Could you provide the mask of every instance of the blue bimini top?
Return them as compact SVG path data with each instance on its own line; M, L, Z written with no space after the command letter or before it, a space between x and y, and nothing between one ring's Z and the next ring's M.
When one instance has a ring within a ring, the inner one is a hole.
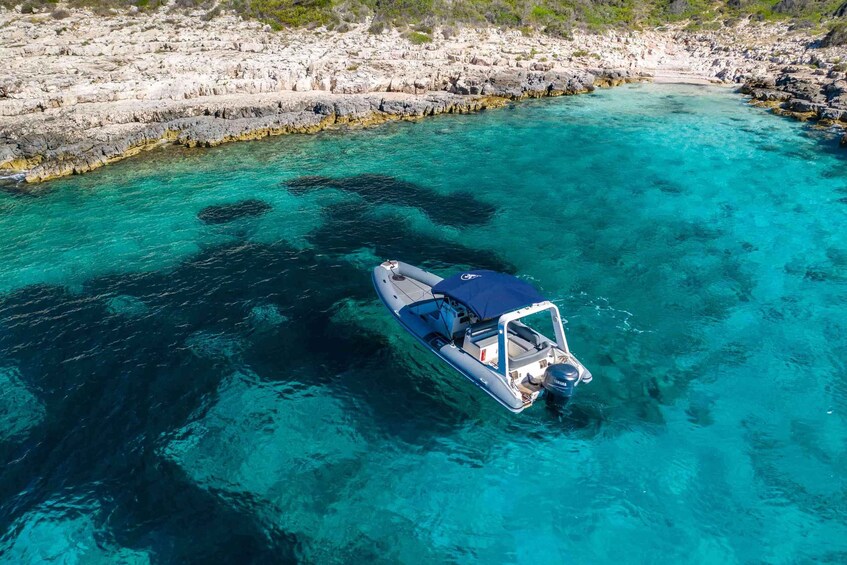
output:
M499 318L502 314L547 300L531 285L511 275L487 270L474 270L456 274L442 280L432 287L432 294L441 294L465 305L482 320Z

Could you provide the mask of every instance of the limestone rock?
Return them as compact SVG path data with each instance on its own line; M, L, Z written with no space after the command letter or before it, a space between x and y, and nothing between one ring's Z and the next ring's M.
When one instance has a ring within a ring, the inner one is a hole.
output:
M799 117L843 121L847 107L846 74L834 61L847 59L847 48L809 49L811 31L793 34L785 23L744 25L715 32L686 32L681 24L658 30L596 34L575 32L572 39L526 36L514 31L465 28L433 33L433 43L414 46L395 32L368 33L368 24L352 25L346 33L300 30L271 31L270 27L225 13L199 26L197 18L178 11L144 10L143 20L134 9L105 18L74 9L60 22L49 19L36 22L15 11L0 11L0 60L16 62L0 69L0 174L23 171L32 182L65 174L81 173L163 143L203 146L282 133L309 132L346 123L372 124L391 119L411 119L444 112L467 112L501 105L508 99L580 93L653 77L683 81L737 83L760 104L777 105Z

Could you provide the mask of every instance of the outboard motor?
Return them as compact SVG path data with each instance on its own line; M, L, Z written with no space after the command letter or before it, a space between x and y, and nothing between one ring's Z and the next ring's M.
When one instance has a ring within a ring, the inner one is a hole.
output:
M579 371L577 367L569 363L561 363L551 365L546 369L541 383L543 387L547 392L547 400L559 406L563 406L567 404L574 391L579 378Z

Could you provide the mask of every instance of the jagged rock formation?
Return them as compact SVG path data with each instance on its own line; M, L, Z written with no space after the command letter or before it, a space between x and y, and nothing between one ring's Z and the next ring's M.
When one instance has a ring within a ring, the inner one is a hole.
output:
M813 66L785 66L777 77L758 77L750 80L742 86L742 92L749 94L757 103L772 108L775 113L803 120L817 120L823 125L847 126L847 75L839 64L820 62ZM842 140L842 145L847 144L847 135Z

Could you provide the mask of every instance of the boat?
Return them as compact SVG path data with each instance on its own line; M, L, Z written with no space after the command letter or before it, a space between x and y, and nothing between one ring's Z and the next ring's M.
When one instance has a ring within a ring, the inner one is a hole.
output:
M468 270L445 278L397 260L388 260L373 269L373 281L377 294L399 323L423 345L510 411L518 413L545 397L559 407L566 404L579 384L591 382L593 376L569 350L558 306L543 297L530 283L511 275L488 270ZM535 328L550 323L554 338L548 337Z

